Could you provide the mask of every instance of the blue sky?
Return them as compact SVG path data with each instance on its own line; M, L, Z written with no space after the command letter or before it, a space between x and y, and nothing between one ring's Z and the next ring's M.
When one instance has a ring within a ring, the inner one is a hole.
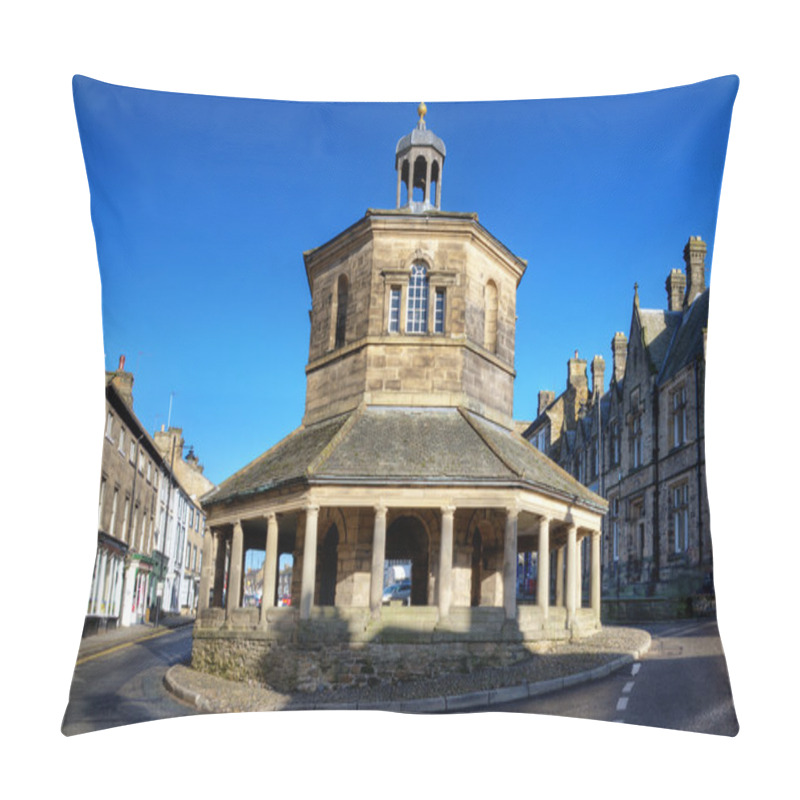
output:
M320 245L360 218L367 208L394 208L396 187L394 156L397 141L417 124L416 103L310 103L213 97L132 89L77 77L74 83L77 116L86 163L102 284L105 367L114 370L122 353L135 377L134 410L151 433L167 421L172 396L171 424L181 427L212 481L221 481L300 425L304 407L310 297L301 253ZM611 373L610 340L618 329L628 334L634 282L644 307L665 308L664 280L672 267L683 267L682 248L691 234L708 242L707 268L712 264L717 210L735 77L672 89L616 97L496 102L428 103L427 125L447 144L441 196L443 210L477 212L481 223L529 266L517 294L515 418L533 419L539 389L564 390L567 360L576 349L587 360L602 354Z

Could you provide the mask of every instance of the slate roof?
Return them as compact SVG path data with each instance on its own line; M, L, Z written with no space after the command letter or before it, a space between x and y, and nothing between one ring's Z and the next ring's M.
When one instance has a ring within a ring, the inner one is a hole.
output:
M703 353L704 342L703 331L708 325L709 299L709 289L697 296L691 305L682 316L681 325L675 332L669 348L668 355L662 366L658 379L659 384L667 381Z
M443 140L425 127L416 127L408 134L401 138L398 142L396 149L396 157L402 154L413 146L431 146L440 152L442 156L446 156L446 149Z
M204 506L210 506L263 492L300 481L307 484L424 485L526 485L536 490L556 495L600 511L604 510L605 502L557 466L518 434L459 408L362 407L346 415L298 429L203 498Z
M682 313L662 310L639 309L639 317L643 331L644 343L654 368L656 372L660 371L668 352L675 332L680 326L682 318Z

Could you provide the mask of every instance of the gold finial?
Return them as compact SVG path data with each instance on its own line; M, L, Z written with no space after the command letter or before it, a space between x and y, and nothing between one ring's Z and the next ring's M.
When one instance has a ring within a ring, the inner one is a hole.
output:
M427 111L427 108L424 102L421 102L418 107L418 114L420 118L421 122L423 120L425 115Z

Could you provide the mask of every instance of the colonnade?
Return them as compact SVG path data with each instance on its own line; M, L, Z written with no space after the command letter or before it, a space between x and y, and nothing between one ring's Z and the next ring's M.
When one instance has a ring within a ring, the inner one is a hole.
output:
M546 622L550 605L550 588L551 528L554 522L566 527L566 543L556 550L555 606L565 606L568 626L572 623L581 604L581 561L577 524L568 520L558 521L542 514L538 518L538 574L536 602ZM440 510L439 566L436 581L439 616L444 619L449 615L452 603L453 589L454 519L457 508L453 505L442 505ZM305 524L299 604L300 620L309 620L315 593L319 505L309 504L304 507ZM515 620L517 615L517 582L519 506L506 507L503 540L503 606L506 619ZM369 591L369 609L374 617L380 617L383 589L388 507L380 502L374 508ZM214 539L225 545L220 530L210 523L204 540L198 609L208 609L210 591L213 584L217 598L223 585L225 568L226 546L214 548ZM276 511L265 514L267 525L263 580L261 619L265 623L268 609L274 606L278 557L278 524ZM239 606L242 588L243 538L242 519L234 521L230 547L226 607L227 614ZM601 576L599 530L589 530L586 535L591 537L590 606L599 621Z
M408 206L413 202L413 194L415 182L417 163L418 159L423 159L425 164L424 189L423 203L439 209L441 204L441 181L443 164L440 158L436 158L422 152L412 149L411 154L403 159L403 163L397 168L397 209L401 208L401 193L403 168L407 167L408 178L406 183ZM436 183L435 197L431 198L431 184Z

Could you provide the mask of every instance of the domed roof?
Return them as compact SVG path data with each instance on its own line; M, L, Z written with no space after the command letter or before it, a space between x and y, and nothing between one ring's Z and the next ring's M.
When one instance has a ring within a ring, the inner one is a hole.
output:
M427 110L424 103L420 103L418 108L419 120L417 127L408 134L399 140L396 150L396 157L398 157L414 146L430 146L437 150L443 157L446 156L446 149L443 141L431 131L427 130L424 116Z

